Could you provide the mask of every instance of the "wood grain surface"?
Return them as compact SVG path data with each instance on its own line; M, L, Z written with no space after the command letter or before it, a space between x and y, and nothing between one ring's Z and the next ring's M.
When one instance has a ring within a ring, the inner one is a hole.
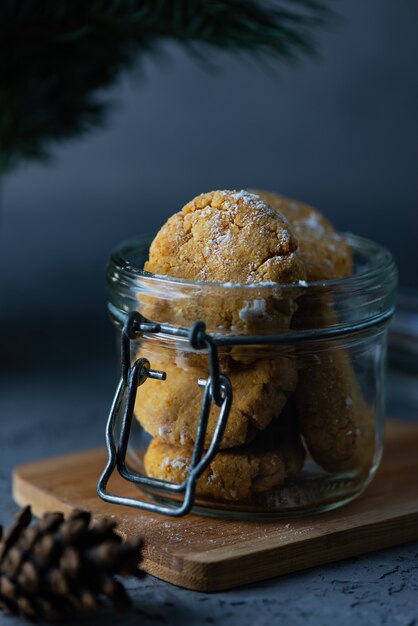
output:
M387 427L385 452L381 466L374 480L364 494L354 502L338 510L313 516L271 521L233 521L189 515L180 519L167 518L124 507L110 505L100 500L96 494L96 483L105 463L105 453L103 449L87 451L30 463L15 468L13 475L13 491L16 502L21 505L30 504L38 516L49 510L59 510L67 513L77 507L89 509L96 518L105 515L116 519L124 536L140 533L146 540L144 569L156 577L187 588L203 591L222 590L413 540L418 539L418 425L391 421ZM112 479L111 490L126 495L137 496L137 488L116 476Z

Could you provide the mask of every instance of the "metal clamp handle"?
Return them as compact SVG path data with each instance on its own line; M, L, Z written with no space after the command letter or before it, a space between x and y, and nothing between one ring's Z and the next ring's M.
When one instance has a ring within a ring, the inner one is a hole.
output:
M106 441L108 460L97 486L98 495L105 501L171 516L179 517L189 513L193 506L197 480L208 466L216 454L225 429L232 401L232 388L228 377L220 372L217 348L209 335L203 322L195 322L189 330L189 343L194 350L208 350L210 377L205 381L199 380L198 384L204 387L204 392L189 472L183 483L174 483L149 477L132 471L126 466L126 456L138 387L146 382L149 377L164 381L166 377L165 372L151 369L147 359L138 359L131 366L130 353L130 341L137 339L145 332L159 332L159 325L149 321L137 312L131 312L127 318L122 331L121 341L122 347L122 375L110 411L106 428ZM183 500L179 505L166 506L144 500L112 494L107 491L107 484L116 468L124 479L140 486L151 488L166 495L185 492ZM219 414L212 439L208 449L204 451L204 444L212 402L219 406ZM118 419L123 410L123 414L119 433L115 432Z

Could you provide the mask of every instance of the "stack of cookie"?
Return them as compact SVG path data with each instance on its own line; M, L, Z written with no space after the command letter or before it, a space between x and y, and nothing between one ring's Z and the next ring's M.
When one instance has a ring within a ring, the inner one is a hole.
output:
M309 451L313 458L321 467L330 472L337 472L356 469L367 474L373 462L375 451L375 411L366 403L356 378L350 355L345 346L344 340L323 346L316 352L298 355L298 384L294 395L297 416L301 433ZM347 243L333 228L330 222L318 211L309 206L272 193L260 191L259 195L273 208L285 215L294 230L307 271L307 280L311 282L343 278L351 275L353 267L352 251ZM291 323L296 327L328 328L338 323L337 315L329 298L322 289L319 297L309 295L298 300L298 309Z
M145 270L157 274L202 281L249 284L274 283L294 283L296 288L281 295L278 289L262 300L261 310L255 311L252 305L245 315L242 299L235 291L233 297L205 296L190 299L141 300L141 311L148 318L184 325L203 318L209 330L232 329L237 333L279 332L295 326L302 327L307 316L326 319L334 312L325 300L304 303L303 293L306 282L346 276L352 272L351 250L325 218L310 207L267 192L217 191L198 196L167 221L152 243ZM369 412L358 388L348 354L344 350L326 353L326 358L302 357L292 348L270 348L261 351L228 349L220 353L221 367L229 376L233 390L233 403L218 454L198 481L197 494L223 501L250 501L256 494L277 488L290 476L300 472L306 455L302 438L315 461L328 471L339 471L369 464L373 448L373 434L363 426L364 416ZM135 412L144 429L154 437L143 459L149 476L176 482L184 481L190 464L202 397L197 381L208 376L206 355L143 344L139 355L149 358L153 367L167 372L165 384L150 380L141 387ZM214 406L210 415L205 444L210 445L219 410Z

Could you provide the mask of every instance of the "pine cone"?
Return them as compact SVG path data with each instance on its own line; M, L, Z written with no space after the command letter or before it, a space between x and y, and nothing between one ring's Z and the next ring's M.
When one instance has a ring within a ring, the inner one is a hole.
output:
M9 613L22 614L31 619L43 618L52 621L62 620L78 612L96 611L100 606L100 596L104 596L111 600L116 608L125 610L131 603L122 584L113 577L116 575L141 577L143 573L137 567L141 559L142 539L138 538L124 542L115 531L116 523L105 518L91 525L91 515L87 511L75 510L66 520L61 513L47 513L34 525L30 526L32 516L30 507L26 507L18 515L16 521L4 535L0 526L0 607Z

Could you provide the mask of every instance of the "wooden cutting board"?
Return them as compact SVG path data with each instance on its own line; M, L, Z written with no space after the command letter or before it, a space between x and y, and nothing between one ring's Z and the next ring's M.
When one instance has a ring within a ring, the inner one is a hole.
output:
M39 516L48 510L59 510L66 513L77 507L91 510L96 518L105 515L116 519L124 536L139 533L145 537L146 544L144 568L152 575L183 587L203 591L222 590L413 540L418 539L418 425L392 422L387 427L386 448L382 464L372 484L358 500L336 511L314 516L277 521L247 522L215 519L189 515L179 520L150 514L125 507L114 506L101 501L96 494L96 481L105 464L105 450L87 451L22 465L15 469L13 477L14 498L19 505L32 505L34 513ZM112 482L111 489L130 496L138 494L136 487L123 481L117 476Z

